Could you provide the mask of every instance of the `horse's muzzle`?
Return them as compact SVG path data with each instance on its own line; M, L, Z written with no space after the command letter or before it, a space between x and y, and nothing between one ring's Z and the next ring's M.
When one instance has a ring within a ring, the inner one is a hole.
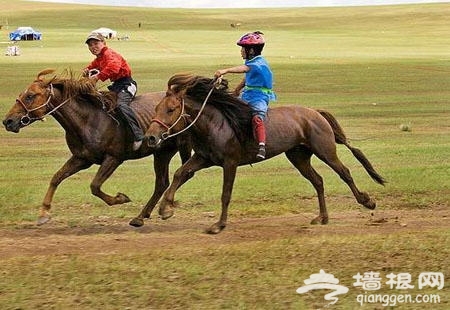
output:
M12 132L17 133L20 131L21 125L20 121L15 121L11 118L7 118L3 120L3 124L6 130Z
M161 139L153 135L147 137L147 142L149 147L158 147L162 141Z

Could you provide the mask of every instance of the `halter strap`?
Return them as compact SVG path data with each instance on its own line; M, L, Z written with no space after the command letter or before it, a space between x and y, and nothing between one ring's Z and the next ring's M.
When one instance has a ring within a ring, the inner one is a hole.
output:
M32 109L28 109L27 107L20 98L16 98L16 103L20 103L24 109L25 109L26 113L25 115L21 117L21 123L23 126L27 126L33 122L33 121L40 120L44 119L47 115L51 114L57 110L68 102L73 98L71 97L62 102L58 105L57 106L52 108L50 104L51 99L54 97L54 93L53 84L49 84L49 94L47 99L45 103L39 106ZM32 112L42 108L48 106L51 110L39 117L30 117L30 112Z
M155 122L162 126L168 130L171 128L162 121L158 119L154 118L153 118L150 123Z

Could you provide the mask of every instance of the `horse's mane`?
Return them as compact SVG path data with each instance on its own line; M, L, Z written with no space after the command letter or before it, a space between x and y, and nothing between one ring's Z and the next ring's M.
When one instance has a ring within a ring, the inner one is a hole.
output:
M54 76L50 83L61 92L62 99L65 100L69 98L73 98L81 102L92 105L100 109L108 108L109 111L115 108L116 98L114 93L107 91L99 91L95 84L88 78L84 77L76 77L73 71L66 70L59 76Z
M249 139L252 134L251 127L251 109L245 102L231 94L228 89L228 81L223 79L220 84L212 92L206 104L212 106L222 114L229 124L235 133L237 137L241 142ZM195 101L202 103L214 85L215 80L210 78L181 73L171 77L168 82L168 88L174 92L177 93L181 91L185 91L186 96Z

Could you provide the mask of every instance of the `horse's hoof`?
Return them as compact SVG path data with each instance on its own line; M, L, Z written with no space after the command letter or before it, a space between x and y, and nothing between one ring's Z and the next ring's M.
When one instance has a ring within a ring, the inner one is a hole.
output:
M159 215L162 220L166 220L173 216L174 214L174 209L171 204L172 203L167 202L165 203L161 203L158 211Z
M37 223L35 223L39 226L40 226L50 221L51 217L49 216L40 216L39 218L38 216Z
M370 199L368 202L364 203L364 205L367 209L372 210L374 210L376 207L376 202Z
M144 224L144 220L141 218L135 218L133 219L129 222L129 226L130 225L134 227L142 227Z
M126 203L131 202L131 199L125 194L121 193L117 193L115 198L116 202L115 204L122 204Z
M373 210L376 208L376 202L370 198L370 197L366 192L362 192L361 195L357 201L362 205L368 209Z
M321 224L323 225L328 224L328 217L319 216L315 218L309 223L313 225Z
M174 215L174 211L171 209L165 209L163 212L160 208L159 214L162 220L166 220L170 218Z
M225 225L222 225L218 223L216 223L214 224L206 230L206 233L211 234L217 234L221 232L225 227Z

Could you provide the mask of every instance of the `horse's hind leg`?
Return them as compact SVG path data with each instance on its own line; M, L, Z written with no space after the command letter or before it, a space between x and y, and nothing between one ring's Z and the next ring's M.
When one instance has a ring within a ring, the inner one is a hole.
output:
M311 221L311 224L328 224L328 215L325 202L323 180L322 178L311 165L311 160L312 152L304 147L298 147L285 152L288 159L298 170L305 178L309 180L317 192L319 205L319 214L316 218Z
M348 168L343 165L341 161L339 159L330 163L328 163L336 173L338 173L342 180L347 183L351 190L358 203L371 210L376 209L376 202L370 198L370 197L366 192L362 192L359 190L354 182L352 177Z
M130 202L130 200L128 196L122 193L117 193L114 197L107 194L102 191L101 187L105 181L109 178L116 169L122 162L116 158L108 155L101 164L90 186L92 194L98 197L104 201L108 206Z
M333 141L332 147L330 144L327 152L315 153L315 155L323 161L333 169L340 177L350 188L352 192L358 203L371 210L375 209L376 205L375 201L372 200L367 193L360 191L355 184L353 179L349 170L340 160L337 155L336 151L336 147ZM322 147L326 145L325 142Z
M177 150L163 150L154 153L154 162L155 180L155 184L154 191L150 199L141 211L139 215L130 221L129 225L136 227L140 227L144 225L144 218L149 218L154 208L164 192L168 188L169 184L169 164L176 151Z
M57 188L62 181L81 170L89 168L93 164L83 159L73 156L67 160L67 161L53 176L51 180L47 191L43 201L39 216L37 221L37 225L42 225L49 221L51 217L50 212L52 200Z

